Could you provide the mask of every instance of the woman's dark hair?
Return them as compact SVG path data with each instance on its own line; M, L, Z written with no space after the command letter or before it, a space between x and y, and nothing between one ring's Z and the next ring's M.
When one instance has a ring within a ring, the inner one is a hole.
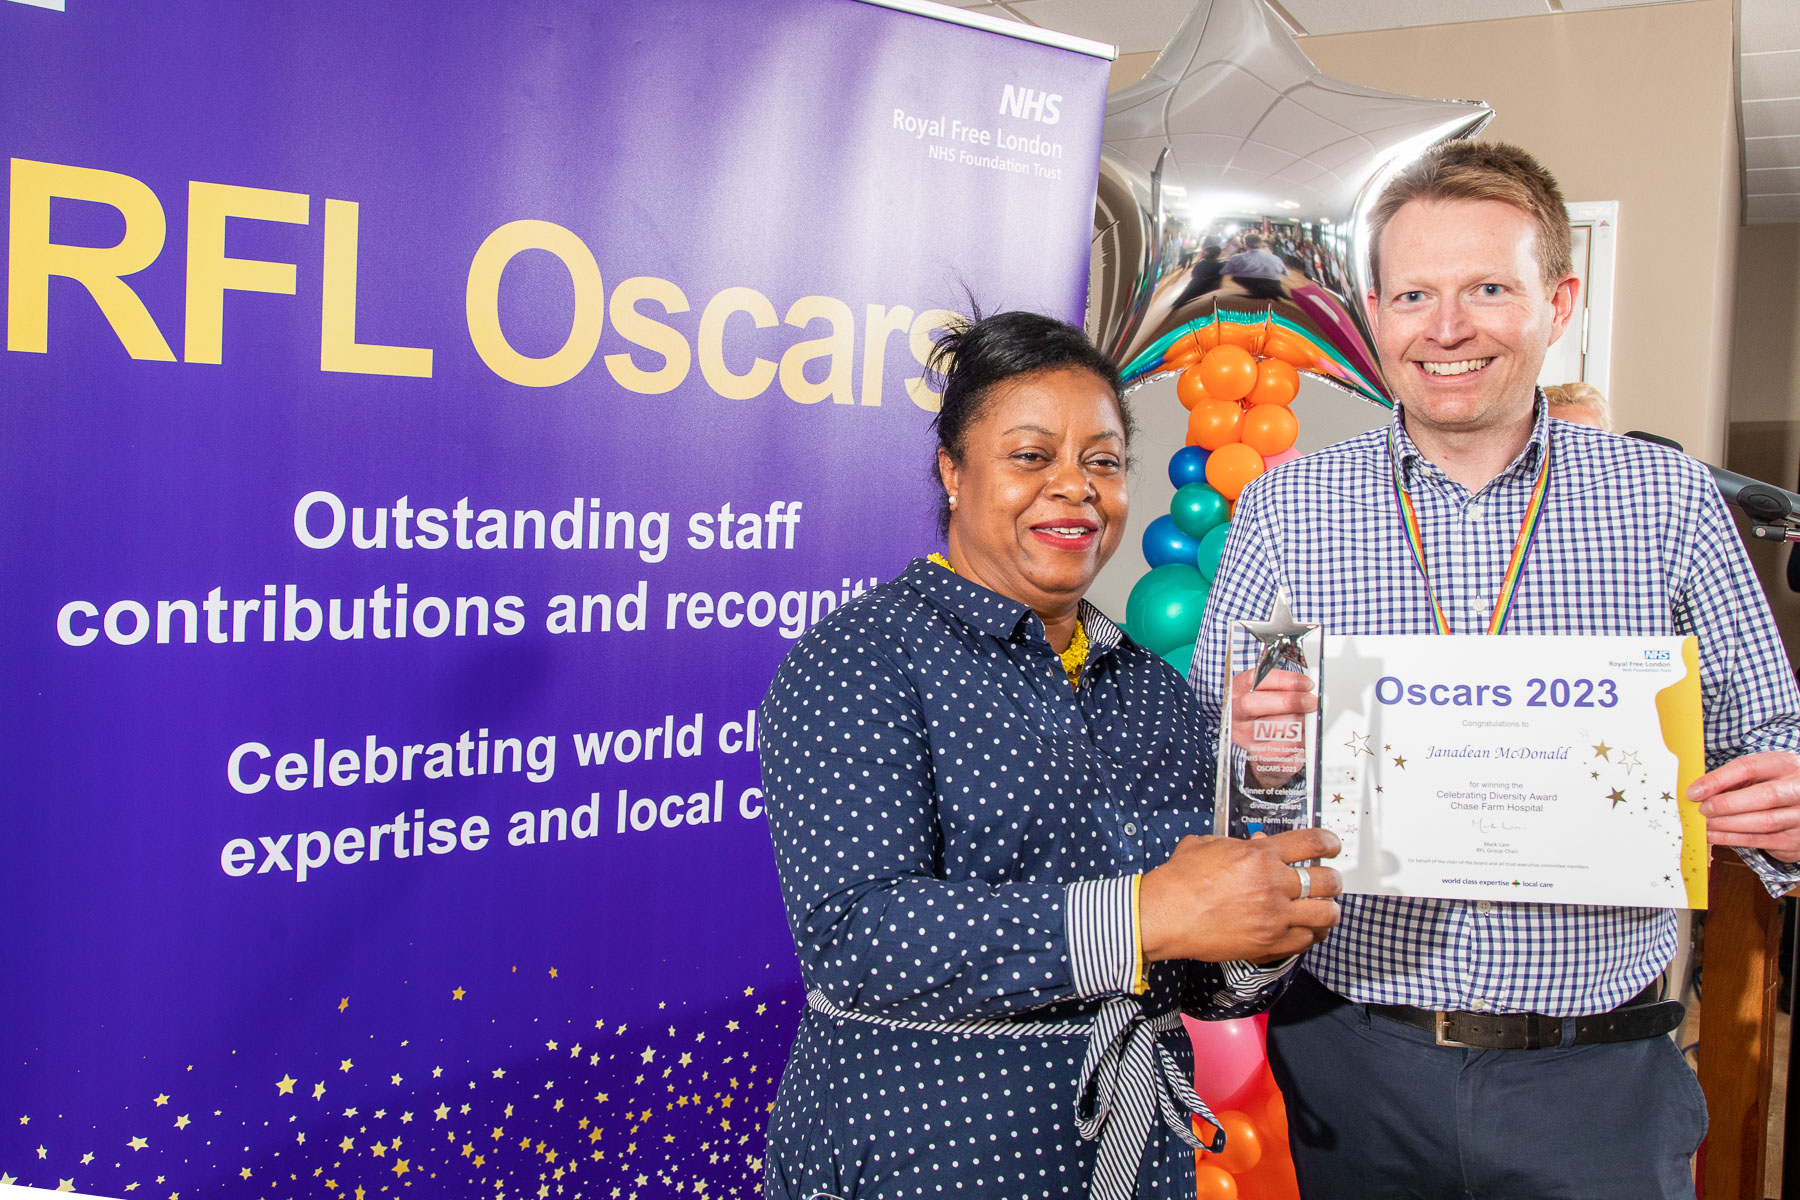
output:
M985 316L972 304L973 315L949 325L927 360L926 373L943 382L941 405L932 425L939 448L958 464L963 461L967 428L981 417L1002 385L1019 377L1066 367L1087 370L1103 381L1116 400L1127 446L1134 432L1134 423L1121 395L1121 381L1117 367L1092 344L1081 329L1046 315L1023 311L1008 311ZM936 465L934 450L931 476L939 485L939 534L947 535L951 511Z

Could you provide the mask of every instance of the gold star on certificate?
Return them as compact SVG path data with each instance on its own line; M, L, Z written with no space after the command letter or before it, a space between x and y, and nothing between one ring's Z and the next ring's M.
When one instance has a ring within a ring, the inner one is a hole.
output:
M1603 742L1592 746L1595 757L1607 759L1610 763L1610 752L1612 748L1608 746Z
M1614 809L1621 803L1625 802L1626 798L1621 790L1615 788L1609 792L1608 798L1611 802Z
M1308 666L1301 642L1307 634L1317 629L1319 625L1299 623L1293 619L1285 589L1279 587L1268 620L1259 622L1247 621L1241 623L1243 629L1262 643L1252 688L1260 686L1269 673L1286 664L1304 671Z
M277 1082L278 1095L291 1095L297 1080L288 1075L284 1074L283 1078Z

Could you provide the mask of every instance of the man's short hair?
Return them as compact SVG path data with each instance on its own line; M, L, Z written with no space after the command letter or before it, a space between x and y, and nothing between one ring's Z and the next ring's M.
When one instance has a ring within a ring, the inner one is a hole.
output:
M1371 272L1379 287L1379 246L1386 227L1403 206L1414 201L1495 201L1513 206L1530 216L1537 226L1536 251L1545 285L1550 287L1571 273L1571 237L1566 207L1556 179L1528 152L1509 143L1457 140L1435 146L1387 182L1371 213Z

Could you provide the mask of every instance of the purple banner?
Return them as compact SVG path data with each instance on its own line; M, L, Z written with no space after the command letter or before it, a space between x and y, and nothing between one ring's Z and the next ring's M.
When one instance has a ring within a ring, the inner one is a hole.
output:
M0 142L9 160L0 462L0 1180L98 1194L591 1196L757 1193L763 1129L802 998L760 805L753 711L776 665L803 629L932 545L931 408L919 361L966 286L982 304L1081 316L1106 63L1077 53L848 0L244 4L229 0L38 8L0 1Z

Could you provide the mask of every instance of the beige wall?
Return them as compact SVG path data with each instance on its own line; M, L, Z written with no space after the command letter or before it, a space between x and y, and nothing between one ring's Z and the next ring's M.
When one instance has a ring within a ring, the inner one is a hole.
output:
M1796 472L1800 467L1800 224L1749 226L1740 231L1737 260L1734 336L1730 358L1730 440L1725 465L1739 473L1796 491ZM1792 660L1800 657L1800 597L1785 586L1786 548L1753 540L1746 541L1764 582Z
M1675 438L1699 456L1721 462L1725 437L1731 284L1739 208L1731 0L1693 0L1683 3L1301 39L1300 46L1325 73L1353 82L1414 95L1485 100L1498 114L1483 135L1519 143L1541 158L1559 179L1569 200L1620 202L1611 386L1609 391L1621 428L1641 428Z

